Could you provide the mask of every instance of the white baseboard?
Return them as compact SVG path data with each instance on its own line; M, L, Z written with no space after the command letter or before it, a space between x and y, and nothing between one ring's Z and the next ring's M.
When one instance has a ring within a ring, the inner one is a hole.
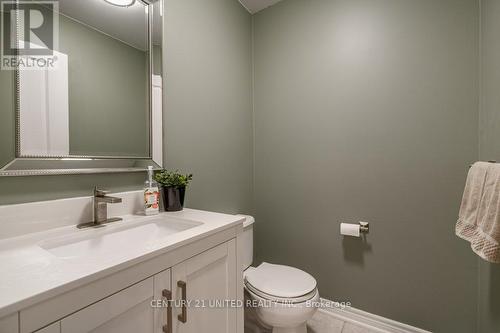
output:
M433 333L431 332L383 317L372 314L352 307L348 307L343 309L335 307L329 307L325 304L332 302L322 298L321 303L325 305L321 307L319 311L320 311L335 318L343 321L352 323L358 326L364 327L372 331L382 333Z

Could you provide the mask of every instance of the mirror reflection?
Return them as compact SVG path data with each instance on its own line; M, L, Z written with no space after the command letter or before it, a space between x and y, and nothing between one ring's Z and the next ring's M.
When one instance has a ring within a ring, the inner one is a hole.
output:
M19 109L19 156L24 157L51 157L78 156L101 157L151 157L150 103L154 109L160 127L152 131L161 131L161 20L151 25L158 30L152 29L153 62L150 66L149 21L155 15L153 7L159 7L160 3L149 6L140 0L59 0L59 31L58 46L55 53L57 61L55 68L20 69L18 79Z

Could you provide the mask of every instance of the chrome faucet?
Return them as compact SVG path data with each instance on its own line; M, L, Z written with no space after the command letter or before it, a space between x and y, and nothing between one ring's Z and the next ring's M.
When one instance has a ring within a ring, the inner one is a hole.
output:
M108 218L107 213L107 204L120 203L122 202L122 199L117 197L108 196L109 191L101 190L96 187L94 188L93 207L93 221L81 224L77 226L80 229L92 227L101 227L108 223L120 221L123 219L121 218Z

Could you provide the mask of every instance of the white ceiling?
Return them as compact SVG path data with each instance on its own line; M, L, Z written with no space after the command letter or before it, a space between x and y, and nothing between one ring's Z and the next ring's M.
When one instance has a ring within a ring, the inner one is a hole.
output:
M253 14L258 12L259 11L264 9L277 3L282 0L239 0L242 5L251 13Z

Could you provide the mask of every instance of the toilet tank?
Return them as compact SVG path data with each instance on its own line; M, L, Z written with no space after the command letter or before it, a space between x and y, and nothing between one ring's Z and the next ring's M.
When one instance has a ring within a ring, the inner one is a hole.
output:
M241 253L242 258L243 270L246 270L252 264L253 260L253 227L255 220L252 216L244 215L239 215L245 217L246 219L243 224L243 228L244 228L242 236L242 248L241 246L242 255Z

